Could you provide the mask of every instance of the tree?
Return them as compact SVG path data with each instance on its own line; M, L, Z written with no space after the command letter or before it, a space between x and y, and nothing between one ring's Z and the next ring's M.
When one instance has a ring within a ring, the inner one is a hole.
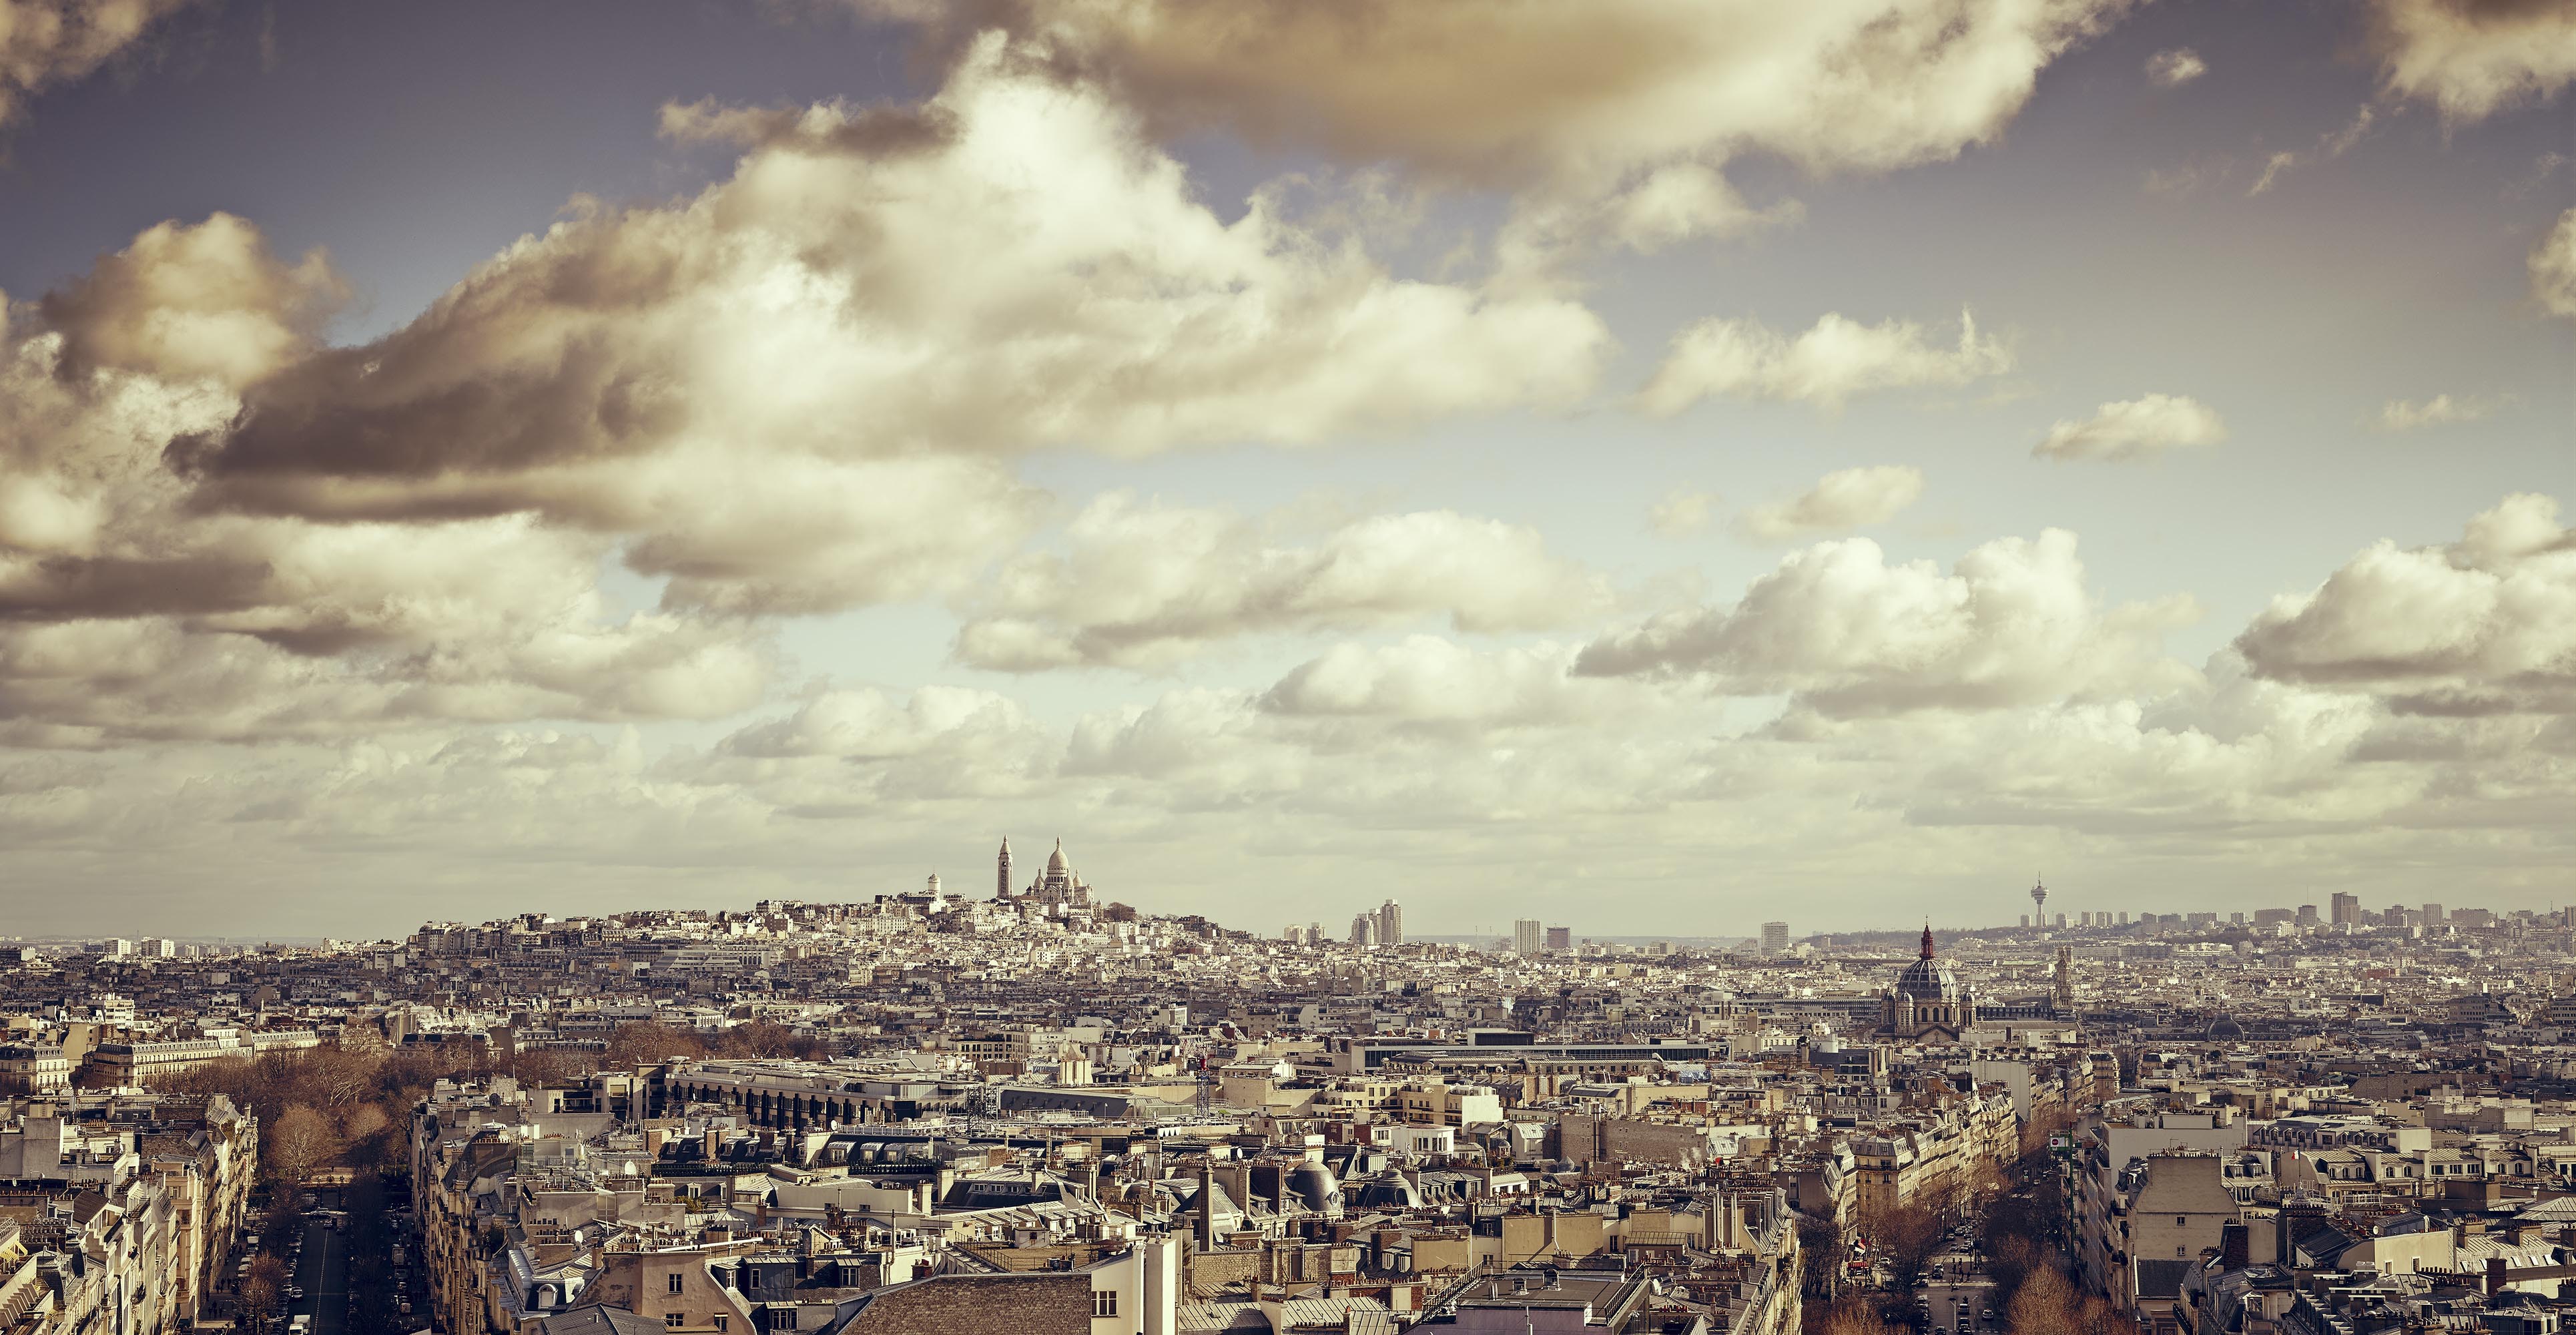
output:
M2076 1319L2071 1328L2074 1335L2137 1335L2138 1329L2136 1323L2100 1296L2086 1297L2080 1304Z
M706 1045L693 1034L652 1022L631 1022L617 1027L610 1037L603 1059L604 1067L625 1070L654 1066L675 1057L702 1058L707 1052Z
M288 1107L269 1129L265 1138L270 1148L272 1165L277 1175L289 1183L299 1184L316 1168L330 1161L339 1153L340 1144L327 1118L310 1106L298 1104Z
M1826 1311L1822 1325L1817 1328L1817 1335L1904 1335L1900 1328L1889 1323L1876 1311L1856 1300L1836 1304Z
M805 1056L817 1046L785 1026L765 1021L754 1021L726 1029L720 1037L718 1047L722 1054L760 1057Z
M1809 1294L1831 1298L1838 1292L1845 1261L1844 1239L1841 1230L1831 1221L1801 1214L1797 1216L1799 1245L1804 1258L1804 1290Z
M276 1306L287 1276L285 1263L276 1255L264 1253L254 1258L248 1274L240 1287L241 1313L247 1327L256 1331L262 1327Z
M1918 1283L1922 1272L1945 1243L1949 1223L1943 1215L1921 1204L1904 1206L1881 1212L1869 1228L1870 1239L1886 1258L1900 1288L1909 1291Z
M2053 1266L2041 1265L2030 1271L2008 1309L2008 1327L2013 1335L2071 1335L2078 1330L2079 1305L2076 1293L2064 1274Z

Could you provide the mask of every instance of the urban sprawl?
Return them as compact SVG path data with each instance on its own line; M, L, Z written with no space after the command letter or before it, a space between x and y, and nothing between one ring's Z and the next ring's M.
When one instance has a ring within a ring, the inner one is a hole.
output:
M1536 920L1489 939L1412 940L1395 902L1362 908L1345 931L1142 914L1085 884L1058 844L1034 875L1015 875L1006 843L988 890L924 889L851 901L426 925L406 940L251 946L156 940L0 943L0 1335L912 1335L1241 1331L1757 1335L1896 1331L2281 1335L2575 1330L2576 937L2568 914L2328 902L2214 915L2054 909L2043 886L2014 926L1841 935L1605 940Z

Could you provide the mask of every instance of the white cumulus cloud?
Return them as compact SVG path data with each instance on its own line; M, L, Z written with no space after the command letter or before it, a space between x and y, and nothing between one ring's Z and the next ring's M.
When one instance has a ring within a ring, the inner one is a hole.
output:
M2142 681L2174 681L2189 676L2155 649L2160 633L2197 615L2188 598L2105 609L2087 588L2073 533L2048 529L2035 540L2003 539L1975 548L1946 573L1927 560L1891 565L1878 545L1864 538L1824 542L1785 557L1777 569L1755 580L1733 606L1680 608L1594 641L1581 652L1577 671L1589 675L1696 678L1729 695L1795 694L1804 705L1826 715L1870 715L1926 708L2005 708L2129 689Z
M1539 630L1573 623L1606 609L1610 595L1604 580L1552 554L1534 529L1444 510L1375 516L1340 525L1304 543L1279 542L1250 520L1222 510L1157 505L1117 492L1094 501L1067 528L1068 553L1034 553L1006 564L957 636L956 656L968 665L1010 671L1105 665L1144 668L1167 666L1222 641L1249 635L1306 632L1442 617L1467 632Z
M1711 396L1803 402L1829 410L1858 395L1896 389L1959 384L2009 371L2014 363L2010 349L1997 339L1979 336L1972 315L1963 311L1956 343L1944 346L1920 324L1895 318L1868 325L1832 312L1792 338L1751 319L1712 318L1692 326L1675 337L1666 357L1640 395L1640 408L1655 416L1671 416Z
M2145 63L2145 71L2151 81L2162 87L2173 88L2192 81L2206 73L2207 66L2201 55L2189 48L2173 48L2153 53Z
M2528 265L2534 298L2547 310L2556 315L2576 317L2576 208L2563 213L2550 232L2529 256Z
M1865 527L1885 522L1913 504L1921 495L1925 481L1921 470L1910 466L1886 465L1838 470L1821 477L1814 488L1796 497L1762 504L1746 512L1737 523L1741 531L1756 540L1771 542Z
M2224 441L2227 432L2216 411L2186 396L2151 393L2132 400L2105 402L2087 419L2058 421L2033 451L2034 456L2064 461L2127 461L2150 457L2173 449L2206 447Z
M2380 61L2383 84L2392 95L2432 103L2447 122L2468 124L2505 110L2550 99L2576 77L2576 10L2556 0L2370 0L2370 42Z
M2458 543L2409 549L2383 541L2357 555L2310 593L2278 597L2238 638L2235 645L2258 673L2275 679L2388 694L2422 711L2576 710L2576 537L2558 523L2558 503L2548 496L2517 493L2472 520Z

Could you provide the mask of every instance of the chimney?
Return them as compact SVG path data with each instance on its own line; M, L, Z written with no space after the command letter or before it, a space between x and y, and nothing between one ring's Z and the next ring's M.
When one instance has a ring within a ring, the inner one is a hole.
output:
M2221 1268L2225 1271L2243 1270L2250 1265L2250 1232L2246 1224L2240 1221L2225 1224L2222 1228L2220 1247Z
M1194 1225L1196 1242L1201 1252L1213 1251L1214 1245L1214 1181L1212 1160L1202 1159L1200 1171L1200 1186Z
M1226 1167L1226 1189L1238 1206L1248 1209L1253 1198L1251 1185L1252 1179L1251 1167L1247 1161L1239 1158L1229 1161Z

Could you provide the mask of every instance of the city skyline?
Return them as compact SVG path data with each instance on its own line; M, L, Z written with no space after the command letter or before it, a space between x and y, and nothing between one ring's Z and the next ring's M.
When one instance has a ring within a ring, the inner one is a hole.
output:
M1228 25L1166 0L871 1L640 10L599 0L356 9L205 0L0 0L0 889L18 934L378 938L422 920L869 898L979 863L1002 830L1061 831L1105 899L1266 934L1401 903L1405 936L1532 920L1597 938L1854 931L2013 916L2045 867L2055 912L2446 903L2554 911L2576 864L2576 151L2567 134L2576 12L2438 0L2287 6L2075 0L1699 5L1250 4Z

